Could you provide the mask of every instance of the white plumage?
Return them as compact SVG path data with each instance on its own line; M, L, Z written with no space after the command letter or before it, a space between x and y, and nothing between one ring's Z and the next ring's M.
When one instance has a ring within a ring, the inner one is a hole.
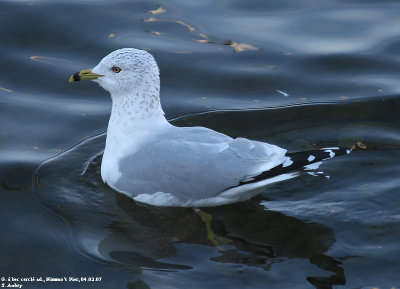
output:
M98 76L93 80L110 93L112 98L112 108L108 127L106 144L101 167L101 175L104 182L114 189L131 197L138 201L161 206L214 206L246 200L263 191L267 184L292 178L297 173L288 172L288 168L293 166L293 162L284 149L266 143L240 138L235 139L207 128L199 127L175 127L165 119L159 97L160 87L159 70L154 58L146 51L130 48L124 48L113 52L101 60L90 72ZM278 168L283 169L282 173L259 177ZM330 149L328 155L333 153Z

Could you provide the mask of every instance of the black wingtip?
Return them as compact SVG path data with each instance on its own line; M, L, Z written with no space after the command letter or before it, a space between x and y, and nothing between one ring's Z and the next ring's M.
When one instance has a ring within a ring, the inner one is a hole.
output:
M285 155L288 157L287 161L280 165L262 173L260 175L253 177L253 179L245 182L241 182L240 185L248 184L257 182L283 174L295 171L305 167L312 164L338 156L342 155L346 155L351 153L352 149L348 148L330 147L317 150L312 150L300 152L288 153Z
M304 152L287 153L286 155L294 162L290 167L293 169L298 169L307 165L311 164L325 160L330 159L337 156L351 154L352 149L348 148L330 147L325 147L327 148L322 148L318 150L302 151Z

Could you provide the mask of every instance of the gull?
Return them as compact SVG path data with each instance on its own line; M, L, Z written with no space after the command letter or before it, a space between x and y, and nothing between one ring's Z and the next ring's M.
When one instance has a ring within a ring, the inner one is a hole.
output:
M350 153L350 149L332 148L292 153L275 145L239 137L234 138L204 127L176 127L169 123L165 117L160 101L160 81L158 65L152 55L146 51L132 48L123 48L115 51L106 56L94 68L83 70L72 75L68 81L73 82L87 80L94 81L111 94L112 106L107 131L106 143L101 165L101 178L111 188L130 197L139 202L157 206L198 207L218 206L247 200L264 191L267 185L296 177L301 169L311 165L317 166L323 160L342 154Z

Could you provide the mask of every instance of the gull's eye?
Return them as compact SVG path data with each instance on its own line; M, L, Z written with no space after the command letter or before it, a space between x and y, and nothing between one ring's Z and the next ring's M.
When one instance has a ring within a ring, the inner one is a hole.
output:
M121 70L121 68L117 66L113 66L112 69L114 73L119 73Z

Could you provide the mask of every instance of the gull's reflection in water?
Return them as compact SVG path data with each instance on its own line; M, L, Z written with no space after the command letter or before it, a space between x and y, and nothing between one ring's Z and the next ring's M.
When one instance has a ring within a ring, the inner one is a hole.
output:
M340 261L324 254L335 241L333 230L317 223L307 222L272 211L266 210L257 199L226 206L207 208L197 211L190 208L170 208L149 206L137 203L125 195L113 191L103 183L99 174L101 155L93 159L86 168L81 162L92 156L98 154L104 143L104 134L82 143L74 148L42 164L35 173L35 193L44 205L68 222L72 226L73 245L82 255L138 273L145 269L176 271L193 269L198 263L190 263L193 255L208 259L212 262L235 265L233 269L240 273L248 267L262 268L268 274L272 265L293 258L304 258L321 269L329 272L328 276L303 276L316 288L330 288L335 285L345 284L346 280ZM196 248L189 250L179 250L184 246ZM86 173L81 175L83 166ZM215 249L210 253L210 248Z

